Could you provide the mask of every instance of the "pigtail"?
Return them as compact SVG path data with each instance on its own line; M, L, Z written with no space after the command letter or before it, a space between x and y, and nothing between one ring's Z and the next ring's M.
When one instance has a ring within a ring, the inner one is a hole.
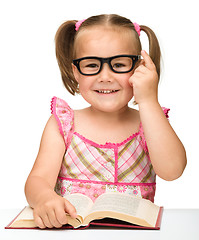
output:
M140 29L143 31L147 34L149 41L149 54L156 67L156 70L158 74L159 79L160 77L160 61L161 53L159 43L155 34L149 27L142 25L141 24Z
M75 34L76 34L75 27L75 23L78 22L74 20L72 21L68 21L63 23L59 28L55 36L55 44L56 56L61 73L63 83L67 90L73 95L77 92L77 88L78 84L73 74L72 68L73 50Z

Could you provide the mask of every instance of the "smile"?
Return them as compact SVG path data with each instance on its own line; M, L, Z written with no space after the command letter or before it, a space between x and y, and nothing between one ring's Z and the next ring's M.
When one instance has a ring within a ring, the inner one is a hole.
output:
M94 90L99 93L108 94L113 93L118 91L120 90Z

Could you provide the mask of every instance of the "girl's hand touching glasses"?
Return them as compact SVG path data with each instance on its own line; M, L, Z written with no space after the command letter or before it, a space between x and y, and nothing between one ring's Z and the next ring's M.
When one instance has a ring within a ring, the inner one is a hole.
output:
M155 65L150 57L146 52L142 50L141 53L143 60L141 60L140 64L135 70L132 76L130 77L129 82L132 87L133 87L134 97L135 101L139 104L148 103L156 101L157 103L158 99L158 76Z

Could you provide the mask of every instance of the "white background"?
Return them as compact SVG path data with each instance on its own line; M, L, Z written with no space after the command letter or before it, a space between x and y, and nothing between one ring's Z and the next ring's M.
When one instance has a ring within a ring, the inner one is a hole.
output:
M24 184L33 164L37 154L42 133L45 125L50 115L50 100L54 95L66 100L72 108L78 109L87 105L80 97L74 97L68 93L63 86L55 56L54 45L54 36L58 27L66 20L75 19L83 19L93 15L105 13L116 13L129 18L134 22L151 27L157 35L162 50L163 62L163 69L161 81L159 87L159 101L162 106L171 108L170 115L170 122L186 148L188 162L187 167L182 177L177 180L169 182L157 178L157 189L155 202L168 208L199 208L198 189L198 173L199 169L198 144L198 125L199 121L198 106L198 84L199 80L198 73L199 66L198 62L199 46L198 21L198 2L193 0L185 1L181 0L173 1L144 0L140 1L128 0L118 1L114 0L102 1L84 0L66 1L36 0L32 1L22 0L0 0L0 7L0 162L0 187L1 191L0 202L0 208L21 208L27 204L24 193ZM144 33L141 33L144 49L148 48Z

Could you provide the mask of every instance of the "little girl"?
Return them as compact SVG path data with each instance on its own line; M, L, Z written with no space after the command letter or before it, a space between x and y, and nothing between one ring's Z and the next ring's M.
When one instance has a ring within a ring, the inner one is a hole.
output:
M45 228L60 227L68 222L66 212L74 218L76 217L76 210L72 204L63 197L69 194L78 192L87 195L94 201L100 195L106 192L116 191L148 199L154 202L155 188L155 180L156 174L161 178L169 181L177 178L182 174L186 164L186 154L182 144L167 120L169 109L162 108L158 101L158 85L160 74L160 50L157 38L150 28L133 23L129 19L116 15L101 15L91 17L82 21L68 21L62 24L58 30L55 38L56 42L56 55L65 87L71 94L80 93L85 100L91 105L87 108L73 111L64 100L54 97L51 104L52 114L47 123L42 136L39 152L32 170L26 182L25 191L28 203L34 210L34 219L38 227ZM144 31L149 39L149 55L141 49L140 37L140 31ZM133 97L139 107L139 111L129 107L128 103Z

